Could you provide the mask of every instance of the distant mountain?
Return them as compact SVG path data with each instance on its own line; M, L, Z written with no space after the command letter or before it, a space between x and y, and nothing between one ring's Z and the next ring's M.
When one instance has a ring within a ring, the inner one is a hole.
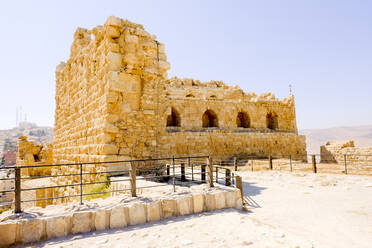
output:
M39 127L35 124L26 122L21 122L18 127L6 130L0 130L0 159L4 151L12 150L16 149L17 145L18 137L21 136L28 136L28 140L43 144L51 143L53 139L53 127Z
M325 144L328 141L339 141L354 140L356 146L372 146L372 124L367 126L343 127L330 128L324 129L309 129L299 130L299 134L306 135L307 143L307 149L308 153L316 154L320 154L320 146Z

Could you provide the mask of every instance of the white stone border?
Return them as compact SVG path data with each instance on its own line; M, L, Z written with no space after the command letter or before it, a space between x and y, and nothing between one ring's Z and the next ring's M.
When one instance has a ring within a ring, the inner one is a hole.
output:
M16 244L22 244L60 237L66 236L72 234L84 233L93 231L126 227L130 225L136 225L168 218L180 216L226 208L231 208L242 209L242 201L239 189L233 188L215 189L208 192L173 196L149 202L140 202L125 204L121 204L108 208L100 208L86 211L72 212L61 215L50 217L40 217L32 219L11 220L0 223L0 247L4 247Z

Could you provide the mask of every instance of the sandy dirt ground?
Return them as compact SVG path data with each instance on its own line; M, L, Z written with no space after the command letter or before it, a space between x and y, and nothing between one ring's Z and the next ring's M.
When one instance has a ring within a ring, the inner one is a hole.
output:
M283 247L299 248L308 247L335 247L339 248L348 247L368 248L372 247L372 177L344 175L297 173L270 171L250 172L246 171L239 173L243 176L245 197L249 205L249 211L245 212L230 209L174 218L147 224L118 229L72 236L46 241L31 246L38 247L258 247L262 248Z

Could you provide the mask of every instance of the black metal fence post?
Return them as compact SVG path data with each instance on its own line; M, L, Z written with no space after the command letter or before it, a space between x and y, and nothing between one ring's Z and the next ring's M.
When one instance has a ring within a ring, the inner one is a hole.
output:
M270 170L273 170L272 155L269 155L269 164Z
M191 171L192 177L192 181L194 181L194 168L193 170L194 166L191 162Z
M312 162L313 172L316 173L317 173L316 158L316 156L314 155L312 155Z
M231 184L231 173L230 169L226 169L225 172L225 184L226 186L230 186Z
M181 165L181 181L184 182L186 181L185 168L185 163L182 162Z
M173 186L174 192L176 192L175 181L175 159L173 155L172 159L173 171Z
M238 171L238 161L237 157L234 157L234 171Z
M83 174L82 164L80 164L80 205L83 205L83 198L82 200L83 192L83 182L82 178Z
M218 167L216 167L216 183L218 183Z
M205 164L201 164L201 181L204 182L206 181L206 165Z
M16 213L20 213L22 212L21 207L21 169L17 167L15 169L15 208L14 212Z
M289 158L290 162L290 170L292 173L292 156L290 154Z

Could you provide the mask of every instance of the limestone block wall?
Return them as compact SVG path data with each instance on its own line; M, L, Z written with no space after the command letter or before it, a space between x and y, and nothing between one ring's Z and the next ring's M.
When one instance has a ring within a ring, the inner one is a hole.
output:
M53 154L55 163L66 163L96 161L100 161L100 155L104 153L103 148L105 141L103 135L103 131L105 124L105 115L107 111L105 88L108 68L106 55L109 52L108 41L100 38L100 34L106 30L102 27L98 27L92 31L80 28L75 32L74 41L71 47L71 54L70 58L66 63L62 62L56 69L56 104L54 134L54 149ZM92 33L95 35L95 39L91 38Z
M192 132L188 131L172 132L161 137L161 149L162 156L166 156L170 154L175 154L179 156L210 154L215 158L229 160L236 156L242 158L252 155L257 156L263 156L274 155L277 157L288 157L288 155L297 154L304 155L306 158L306 152L305 137L290 133L271 132L266 133L256 132L233 132L221 130L212 130L210 131L206 131Z
M98 26L91 31L79 28L76 32L71 50L71 56L67 63L62 63L57 67L56 76L56 104L54 148L54 159L55 163L68 162L95 162L134 157L147 141L149 136L154 136L155 124L154 119L155 101L160 79L166 78L169 67L164 50L164 45L156 41L154 36L146 32L141 25L136 24L114 17L109 17L104 26ZM150 147L147 155L154 151ZM90 38L92 33L95 39Z
M203 83L197 80L172 78L166 81L166 86L162 111L169 116L171 107L175 109L181 116L181 127L188 129L197 129L202 127L202 116L205 111L209 109L215 112L218 118L218 127L225 129L233 130L237 128L237 117L240 112L246 114L249 120L249 128L257 130L267 130L267 114L275 115L278 121L278 126L275 130L283 130L290 131L297 133L296 115L294 101L294 96L292 95L282 100L277 99L274 94L270 93L262 94L258 96L254 93L246 93L237 86L233 87L225 85L222 81L211 81ZM162 121L162 127L166 122Z
M356 147L353 140L349 141L339 142L327 142L325 146L320 146L321 156L321 162L328 163L335 163L344 164L345 155L346 155L347 163L350 164L359 164L372 165L372 147Z
M79 28L74 35L70 59L65 63L61 63L56 69L56 105L54 146L53 157L55 163L76 162L101 162L117 160L175 155L210 153L223 157L244 154L266 155L272 153L283 154L306 153L304 137L297 135L296 115L293 95L280 101L271 93L259 95L243 92L238 86L230 87L219 81L211 81L204 83L191 79L168 78L167 73L170 67L166 57L164 45L156 40L155 36L145 31L142 25L137 24L114 17L109 17L103 26L98 26L91 30ZM213 128L207 127L207 122L213 124Z

